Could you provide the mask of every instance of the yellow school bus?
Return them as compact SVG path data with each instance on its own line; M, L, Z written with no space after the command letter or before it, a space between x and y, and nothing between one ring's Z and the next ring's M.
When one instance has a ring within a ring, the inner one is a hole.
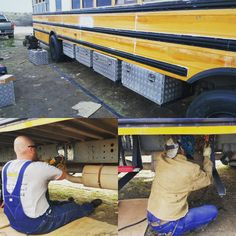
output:
M187 117L220 117L224 116L235 117L236 113L236 96L235 87L236 65L236 35L235 31L236 13L236 1L228 0L193 0L187 1L175 0L33 0L33 26L35 36L42 42L50 47L52 59L58 62L62 57L63 53L92 68L96 71L113 80L121 80L123 85L160 105L183 97L192 96L190 105L187 112ZM112 69L112 76L107 74Z

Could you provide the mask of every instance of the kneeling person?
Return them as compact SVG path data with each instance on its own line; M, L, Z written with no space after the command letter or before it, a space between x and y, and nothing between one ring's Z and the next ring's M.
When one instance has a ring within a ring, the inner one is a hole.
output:
M174 142L173 139L169 139L166 144L166 151L157 157L157 161L156 174L152 186L152 188L148 203L148 213L147 217L150 226L153 230L162 235L180 236L186 233L199 228L207 224L216 218L218 211L216 207L212 205L204 205L200 207L189 209L187 199L188 195L193 191L203 188L211 184L212 180L212 163L210 159L211 151L211 147L205 147L203 154L204 158L202 171L199 165L188 160L193 158L195 142L192 136L181 136L180 142Z

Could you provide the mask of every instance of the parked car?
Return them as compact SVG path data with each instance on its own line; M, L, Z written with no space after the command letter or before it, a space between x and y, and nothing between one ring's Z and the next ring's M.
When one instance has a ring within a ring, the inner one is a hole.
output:
M0 36L8 36L10 38L14 38L14 30L15 24L9 20L8 19L5 15L1 14L0 15Z

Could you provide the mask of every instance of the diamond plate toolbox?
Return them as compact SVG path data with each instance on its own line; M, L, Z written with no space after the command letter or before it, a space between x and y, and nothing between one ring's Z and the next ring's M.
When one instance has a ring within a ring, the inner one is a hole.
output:
M75 58L75 44L74 44L67 42L63 41L63 53L67 56L73 59Z
M29 61L36 65L44 65L48 64L48 52L46 50L42 49L38 49L36 50L32 49L30 50L29 51Z
M152 71L123 61L122 64L122 84L126 87L130 89L152 101L160 105L174 100L182 96L183 86L183 82Z
M76 52L75 56L76 60L82 64L83 64L89 67L92 67L93 63L93 51L87 48L86 48L80 46L76 46Z
M10 82L5 84L0 84L0 107L4 107L6 106L15 104L15 100L14 87L13 81Z
M108 78L113 81L117 81L120 80L121 76L121 64L120 60L117 59L106 55L95 52L93 54L93 69L100 74Z

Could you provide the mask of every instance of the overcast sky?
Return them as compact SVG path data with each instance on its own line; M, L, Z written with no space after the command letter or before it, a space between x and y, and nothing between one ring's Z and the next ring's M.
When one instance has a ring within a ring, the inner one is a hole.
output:
M32 0L0 0L0 12L32 12Z

